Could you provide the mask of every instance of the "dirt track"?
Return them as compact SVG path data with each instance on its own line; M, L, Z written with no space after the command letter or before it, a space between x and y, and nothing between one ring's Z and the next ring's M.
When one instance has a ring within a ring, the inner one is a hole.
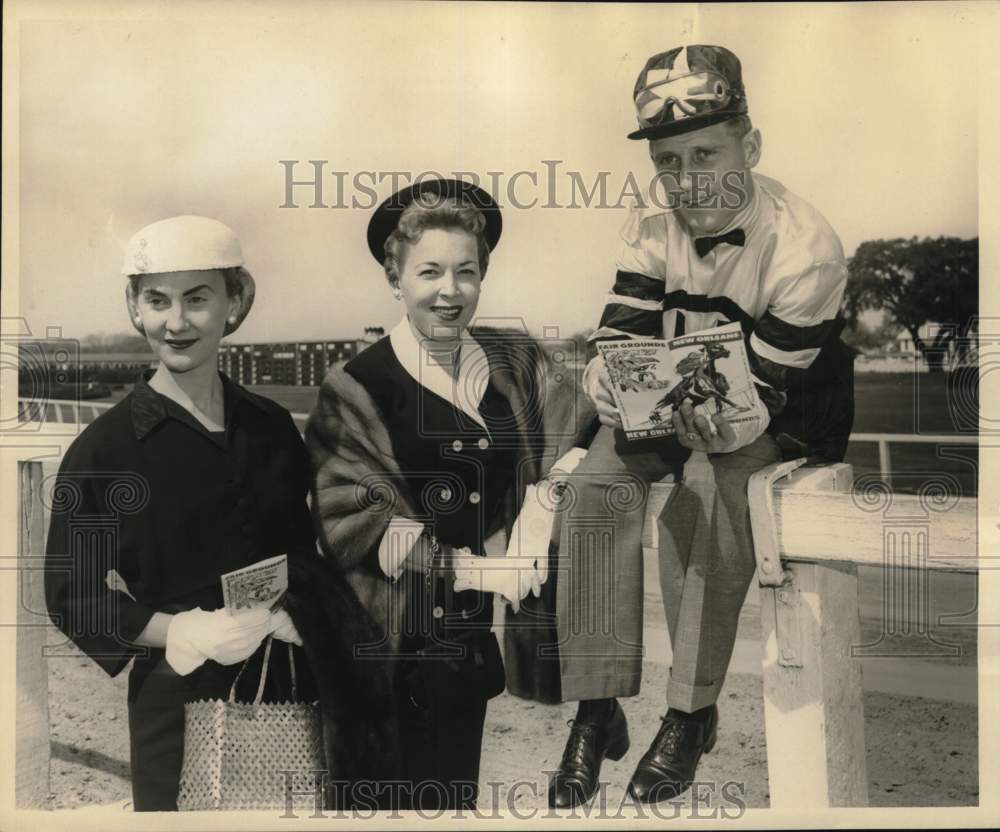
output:
M974 706L868 692L865 699L870 804L874 806L944 806L978 804L977 712ZM126 673L112 680L82 654L49 660L52 751L51 784L53 809L120 802L129 799L126 699ZM491 702L484 742L481 809L488 812L495 801L503 808L545 813L545 771L557 766L573 707L534 705L505 694ZM701 805L736 811L741 800L748 807L767 807L768 791L760 677L743 674L730 675L720 700L721 720L719 745L703 761L699 773ZM658 726L666 680L666 667L647 661L642 694L625 702L633 747L620 763L606 762L601 775L608 784L602 796L610 816L635 817L631 803L624 803L624 788L632 770ZM692 809L691 792L678 810L686 817ZM494 794L489 782L507 784ZM510 786L519 781L528 781L512 793Z

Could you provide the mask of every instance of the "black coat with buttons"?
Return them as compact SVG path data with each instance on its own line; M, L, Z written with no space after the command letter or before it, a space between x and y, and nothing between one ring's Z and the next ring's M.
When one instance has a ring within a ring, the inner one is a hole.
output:
M386 337L349 362L344 369L366 389L381 414L390 437L393 453L417 510L414 519L419 519L441 544L483 555L487 536L501 525L510 491L516 479L519 440L510 403L491 382L486 387L479 408L485 426L417 382L400 363ZM488 697L500 693L504 686L503 666L492 630L493 596L473 590L452 592L452 575L446 571L431 575L403 577L409 589L402 625L402 654L425 658L436 650L446 668L461 678L439 676L440 690L419 692L437 699L450 694L467 698L476 694ZM427 663L421 661L421 670L408 664L412 685L426 688ZM449 651L447 644L462 645Z
M453 592L448 572L426 575L406 570L395 583L383 574L378 562L378 546L393 516L416 519L441 542L482 554L484 541L500 529L509 532L527 484L540 480L559 456L586 434L594 417L592 407L569 373L556 370L535 341L517 333L477 330L472 333L483 348L489 364L489 380L479 410L488 430L411 378L395 356L389 338L382 339L346 365L334 367L327 374L305 432L315 471L313 502L321 548L345 574L382 638L369 652L372 658L394 659L415 654L440 658L437 662L419 661L419 682L438 703L457 697L491 696L503 690L504 680L498 647L491 631L493 599L476 591ZM412 672L412 664L392 662L399 672Z

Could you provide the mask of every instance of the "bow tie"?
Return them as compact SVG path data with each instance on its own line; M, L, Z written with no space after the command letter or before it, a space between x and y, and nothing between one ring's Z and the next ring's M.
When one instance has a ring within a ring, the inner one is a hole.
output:
M699 257L703 258L721 243L726 243L742 247L745 243L745 231L741 228L737 228L719 236L712 236L695 238L694 243L696 251Z

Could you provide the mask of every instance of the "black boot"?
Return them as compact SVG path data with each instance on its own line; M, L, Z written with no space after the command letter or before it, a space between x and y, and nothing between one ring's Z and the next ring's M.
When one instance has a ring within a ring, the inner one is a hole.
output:
M629 786L629 793L638 800L645 803L654 803L671 799L682 794L691 787L701 755L711 751L717 740L718 711L714 704L691 715L675 709L669 709L667 715L661 718L662 724L649 749L638 764Z
M548 803L551 808L570 808L586 803L598 789L600 768L605 757L618 761L626 754L630 745L625 715L617 700L611 700L612 705L603 713L582 709L575 720L569 720L571 730L558 771L553 777L548 792Z

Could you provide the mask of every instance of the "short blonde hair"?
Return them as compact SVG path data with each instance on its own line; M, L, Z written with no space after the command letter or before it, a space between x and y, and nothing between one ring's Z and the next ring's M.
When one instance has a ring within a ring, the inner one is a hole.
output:
M385 253L384 269L389 283L394 286L398 283L407 246L418 243L424 231L431 228L464 231L476 237L480 274L484 278L489 263L490 249L485 235L486 219L482 212L466 198L445 197L427 191L417 196L403 211L396 228L387 238L384 245Z

